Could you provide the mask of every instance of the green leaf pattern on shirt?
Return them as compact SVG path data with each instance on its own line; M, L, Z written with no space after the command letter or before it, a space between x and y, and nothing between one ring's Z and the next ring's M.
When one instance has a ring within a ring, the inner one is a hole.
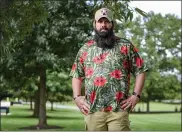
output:
M147 68L142 58L139 53L137 48L129 41L125 39L120 39L115 45L113 49L102 49L96 45L95 41L91 40L84 44L80 49L77 55L70 74L74 78L78 78L82 79L85 83L85 95L87 103L90 105L90 112L103 111L122 111L120 107L122 100L126 98L128 94L130 82L130 72L135 76L147 70Z

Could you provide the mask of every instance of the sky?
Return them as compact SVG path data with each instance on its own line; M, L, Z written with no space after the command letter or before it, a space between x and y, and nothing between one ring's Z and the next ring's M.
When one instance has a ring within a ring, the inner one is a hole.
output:
M155 13L162 13L160 14L164 15L169 13L174 14L180 18L181 18L181 1L177 0L179 1L131 1L130 4L131 7L137 7L142 10L146 12L147 13L151 11L153 11Z

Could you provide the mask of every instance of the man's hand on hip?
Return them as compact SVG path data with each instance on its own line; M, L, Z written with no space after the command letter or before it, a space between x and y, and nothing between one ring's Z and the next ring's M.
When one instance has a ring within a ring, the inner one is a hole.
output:
M125 110L127 110L129 107L131 112L132 110L133 112L134 108L139 101L139 98L134 95L130 96L126 99L122 101L121 108Z
M90 107L85 100L85 97L84 96L80 96L76 98L75 101L76 104L80 110L84 115L88 115L88 114Z

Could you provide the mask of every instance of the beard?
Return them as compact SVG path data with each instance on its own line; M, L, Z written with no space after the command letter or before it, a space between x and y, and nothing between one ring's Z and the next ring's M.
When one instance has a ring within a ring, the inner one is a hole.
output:
M114 47L115 43L115 38L113 30L113 28L109 29L104 29L107 31L97 31L99 30L95 29L95 34L94 38L96 42L98 47L103 48L109 48L110 49Z

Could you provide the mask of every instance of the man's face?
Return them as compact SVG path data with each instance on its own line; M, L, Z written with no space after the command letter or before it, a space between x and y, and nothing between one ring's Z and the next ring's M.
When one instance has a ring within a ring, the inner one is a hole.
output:
M103 34L107 34L112 27L112 22L111 22L106 18L102 17L104 18L100 18L97 22L96 20L95 26L96 30L102 34L103 32Z
M113 23L111 22L106 18L103 18L99 19L99 20L95 22L95 39L97 43L98 46L102 48L111 48L113 47L115 43L115 39L113 31Z

